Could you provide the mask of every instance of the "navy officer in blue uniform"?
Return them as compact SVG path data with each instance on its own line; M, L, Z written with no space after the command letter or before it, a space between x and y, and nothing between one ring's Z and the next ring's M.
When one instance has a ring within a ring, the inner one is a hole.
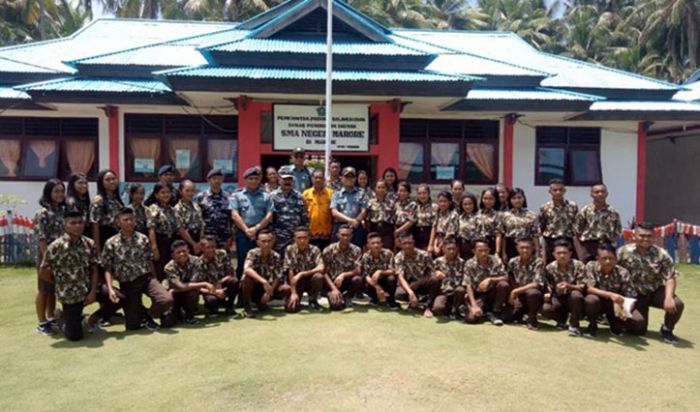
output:
M365 217L367 210L367 199L364 192L356 186L356 180L357 174L354 167L349 166L342 169L341 178L343 187L339 190L335 191L331 200L331 211L334 219L333 238L337 241L337 231L340 225L347 224L353 228L353 234L351 242L361 248L364 247L365 239L364 229L362 223Z

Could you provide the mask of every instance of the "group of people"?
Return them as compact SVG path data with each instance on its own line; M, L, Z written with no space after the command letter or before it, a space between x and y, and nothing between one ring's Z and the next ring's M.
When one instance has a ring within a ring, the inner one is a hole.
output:
M170 327L179 322L196 323L201 295L208 316L240 316L235 305L242 307L244 317L254 317L274 299L283 300L286 312L299 312L303 295L308 295L308 310L324 310L318 299L326 297L330 311L350 308L358 298L393 310L420 309L425 317L442 316L472 324L487 321L495 325L517 322L538 330L538 317L549 318L572 336L596 336L599 321L606 321L613 335L647 333L650 306L666 311L660 332L665 342L678 342L673 330L683 311L683 303L675 294L678 274L668 253L653 242L653 226L643 222L635 226L634 242L615 249L622 227L618 212L607 203L608 190L603 183L591 187L592 203L580 208L565 197L565 183L553 179L548 186L551 199L535 212L528 209L525 191L500 184L482 191L479 196L468 192L458 179L433 199L429 185L418 184L414 200L410 182L398 181L396 171L390 168L370 186L367 174L331 161L329 181L322 170L306 169L304 149L294 149L291 164L264 171L256 165L243 172L244 186L233 193L223 192L223 171L214 168L207 175L209 188L195 195L195 183L185 179L175 188L176 170L171 164L160 167L158 180L148 198L142 185L134 184L128 188L128 205L121 200L117 175L108 169L98 173L97 195L91 200L85 175L74 174L66 185L53 178L46 183L34 223L38 249L37 331L49 335L61 330L68 339L77 340L123 311L126 329ZM99 301L99 311L83 316L84 306ZM152 300L148 310L142 305L143 294ZM63 305L60 317L55 312L56 299ZM229 252L235 242L236 266ZM587 317L585 331L579 324Z

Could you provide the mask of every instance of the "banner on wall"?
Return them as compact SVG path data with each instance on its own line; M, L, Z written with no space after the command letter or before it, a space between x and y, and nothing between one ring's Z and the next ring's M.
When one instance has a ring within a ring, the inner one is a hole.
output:
M325 147L325 110L324 106L298 105L289 105L275 104L273 108L273 150L292 150L297 147L302 147L310 151L323 151ZM369 107L365 105L340 105L333 105L333 113L331 151L369 151Z

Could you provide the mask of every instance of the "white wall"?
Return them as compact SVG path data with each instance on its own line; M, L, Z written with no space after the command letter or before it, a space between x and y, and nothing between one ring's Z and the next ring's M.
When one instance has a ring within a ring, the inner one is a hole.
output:
M637 135L628 128L622 128L604 127L601 134L601 163L603 180L609 188L609 203L619 211L624 227L635 215L636 204L637 143ZM517 123L514 130L514 149L513 186L524 189L528 197L529 208L535 210L543 203L549 200L548 186L535 186L535 128ZM574 201L580 206L590 203L591 199L589 195L590 187L568 187L567 198ZM561 126L572 126L569 124L561 124ZM602 126L599 124L586 126Z

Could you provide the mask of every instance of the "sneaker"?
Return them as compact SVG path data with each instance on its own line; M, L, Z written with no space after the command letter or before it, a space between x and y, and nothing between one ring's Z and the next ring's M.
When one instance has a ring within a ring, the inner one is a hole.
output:
M322 309L322 308L316 299L310 299L308 303L308 309L314 311L321 311Z
M569 336L574 337L581 337L582 335L582 334L579 328L577 327L570 326L568 329L569 333Z
M160 329L160 326L155 320L151 319L147 319L143 324L144 327L150 331L154 332Z
M353 306L353 301L352 297L348 296L347 295L344 299L345 308L352 308Z
M56 331L48 321L41 323L38 324L36 328L37 332L38 332L46 336L51 336L57 333L56 332Z
M255 318L256 316L255 312L251 309L244 309L244 314L246 318Z
M526 325L529 330L535 331L539 329L539 326L537 321L533 322L528 322Z
M611 334L616 337L621 337L624 335L622 329L612 329L611 327L610 332Z
M449 315L448 316L449 319L452 320L456 320L457 318L457 313L456 315L455 311L450 311Z
M100 326L99 322L95 323L94 325L90 325L88 321L90 316L86 315L84 315L82 321L82 325L85 330L89 333L92 334L96 332L104 332L105 330Z
M597 325L589 324L589 325L583 335L584 337L588 337L591 338L596 336L597 334L597 329L598 331Z
M52 318L47 318L47 322L53 329L57 331L61 331L63 326L59 323L62 323L63 318L61 309L57 309L55 312L55 316Z
M198 323L198 321L193 315L192 317L188 317L185 319L185 323L189 325L194 325Z
M389 309L393 311L397 311L401 309L401 308L400 304L394 301L392 302L388 302L387 304Z
M665 325L662 325L660 329L660 334L662 335L664 342L672 344L677 344L680 340L674 335L672 330L668 329Z
M492 312L488 312L487 315L488 318L491 323L496 326L502 326L504 322L496 315Z
M232 307L226 309L226 316L236 319L242 318L241 317L241 315Z
M567 328L567 324L563 322L557 322L556 327L559 330L566 330Z

